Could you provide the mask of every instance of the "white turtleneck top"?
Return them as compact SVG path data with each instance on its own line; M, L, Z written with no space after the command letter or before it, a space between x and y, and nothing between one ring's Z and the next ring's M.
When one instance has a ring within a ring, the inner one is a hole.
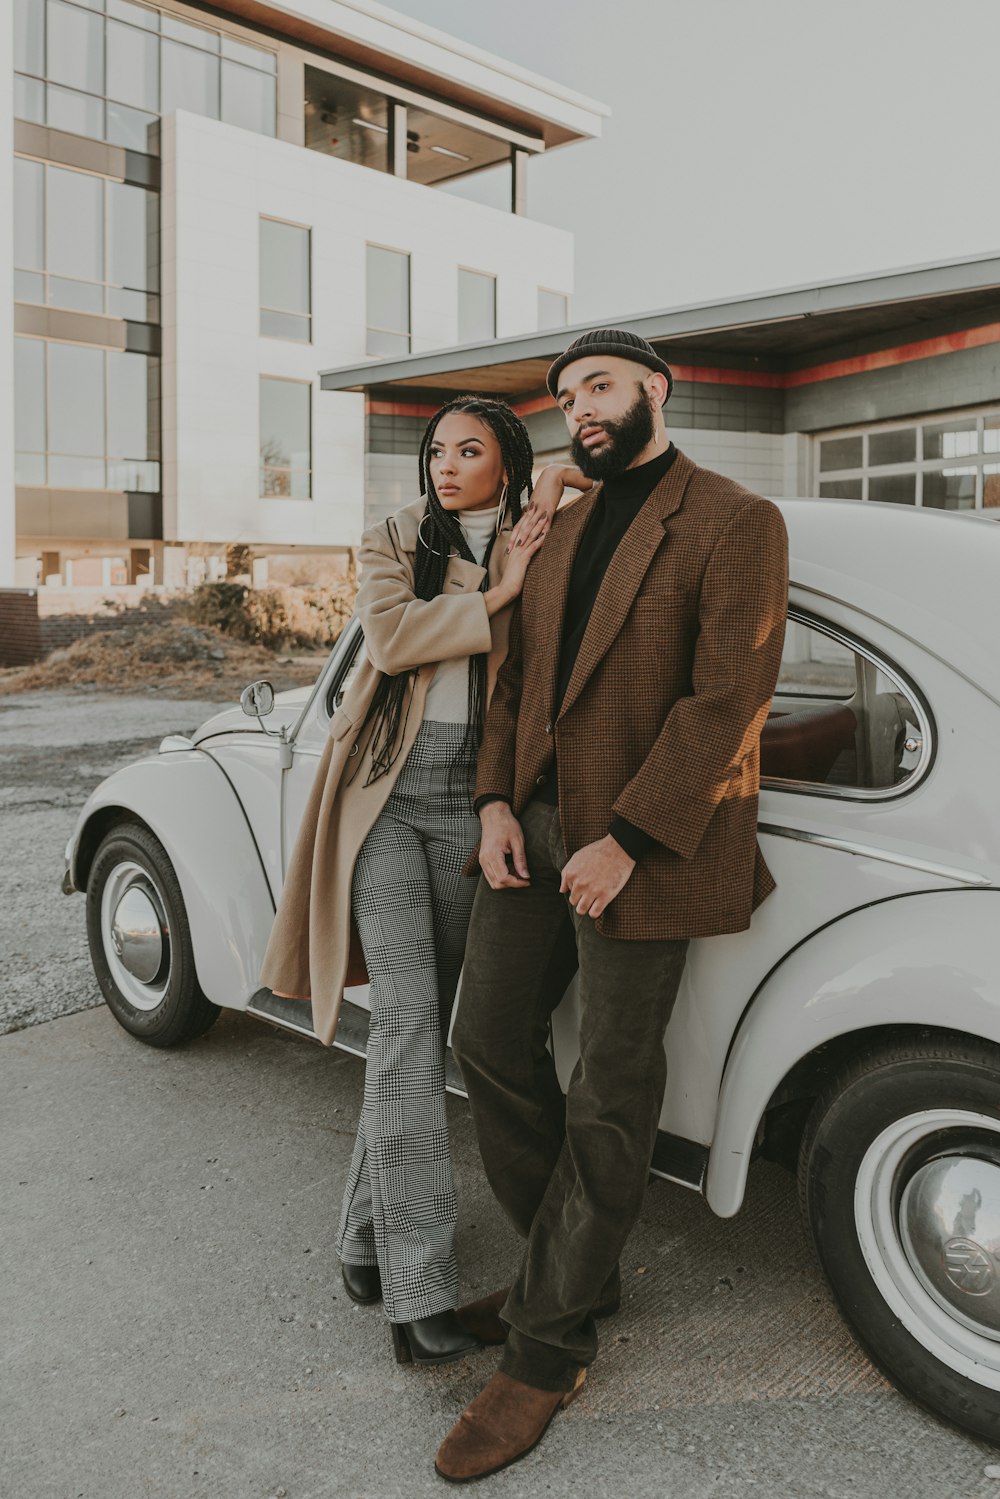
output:
M450 659L440 663L428 689L423 717L430 721L461 723L468 722L468 696L469 656ZM482 566L489 543L495 531L497 519L497 508L492 506L488 510L460 512L458 518L477 564Z

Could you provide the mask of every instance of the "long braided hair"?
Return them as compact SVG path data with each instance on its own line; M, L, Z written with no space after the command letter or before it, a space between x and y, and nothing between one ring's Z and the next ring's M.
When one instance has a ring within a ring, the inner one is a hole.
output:
M462 395L446 403L430 420L421 443L418 460L421 491L427 501L426 513L420 524L415 559L414 593L417 598L429 601L443 592L449 557L456 554L469 562L476 562L460 522L460 512L446 511L437 495L430 472L430 455L439 422L449 413L462 412L478 418L492 430L499 444L507 488L507 501L515 525L522 515L522 496L531 494L533 455L529 435L523 422L505 401L477 395ZM402 746L415 672L409 671L380 679L367 719L372 725L371 766L365 784L370 784L391 771ZM469 660L468 717L465 735L452 767L460 773L482 741L486 707L486 654L478 654ZM491 552L497 538L494 533L481 564L488 569ZM488 587L488 573L480 584L482 592Z

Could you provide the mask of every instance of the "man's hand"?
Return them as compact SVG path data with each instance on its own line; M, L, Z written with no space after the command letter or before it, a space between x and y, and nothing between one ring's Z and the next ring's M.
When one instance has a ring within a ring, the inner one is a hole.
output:
M609 834L603 838L580 849L569 859L562 872L561 892L569 894L571 903L578 913L596 920L626 884L637 864Z
M506 802L496 801L482 807L480 813L482 836L478 861L491 888L497 890L507 888L524 888L531 884L526 859L523 833L519 822ZM508 865L508 855L513 866L513 874Z

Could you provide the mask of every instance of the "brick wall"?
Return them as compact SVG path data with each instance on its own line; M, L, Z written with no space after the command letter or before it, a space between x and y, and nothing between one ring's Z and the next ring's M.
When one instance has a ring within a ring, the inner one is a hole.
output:
M85 589L0 589L0 667L30 664L86 635L120 628L140 622L154 622L172 617L178 605L172 598L162 598L145 590L121 589L116 597Z
M41 652L37 603L37 589L0 589L0 667L10 667L30 664L38 659Z

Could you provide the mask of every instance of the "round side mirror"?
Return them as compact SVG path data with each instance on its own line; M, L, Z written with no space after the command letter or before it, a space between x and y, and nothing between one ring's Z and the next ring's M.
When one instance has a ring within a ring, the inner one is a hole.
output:
M241 694L240 701L241 708L245 715L257 718L264 718L272 712L274 705L274 690L272 685L269 681L261 680L248 685Z

